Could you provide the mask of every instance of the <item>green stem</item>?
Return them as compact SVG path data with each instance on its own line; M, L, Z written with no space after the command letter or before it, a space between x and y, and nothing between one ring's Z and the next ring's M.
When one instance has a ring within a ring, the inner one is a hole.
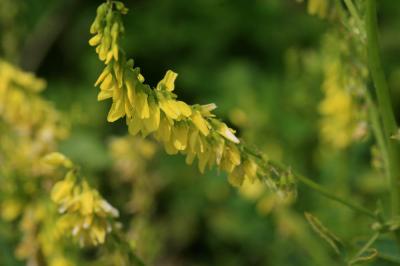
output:
M384 139L386 144L389 162L389 168L387 171L390 178L391 211L393 216L397 216L399 204L399 191L398 180L399 176L398 157L399 159L398 152L394 144L390 138L396 132L397 128L392 106L388 85L385 76L381 61L378 36L376 4L376 0L367 0L367 14L366 19L367 41L368 62L378 101L378 109L380 113L383 125Z
M346 199L340 197L334 194L330 191L314 181L302 175L296 173L292 173L295 178L302 183L315 191L329 199L333 200L342 204L355 211L365 215L371 218L376 219L378 218L376 214L373 212ZM269 163L272 167L276 167L281 169L283 168L284 169L280 163L269 161Z
M353 0L344 0L344 2L351 15L354 19L360 28L361 30L363 25L362 21L354 4L352 1Z
M366 95L366 100L368 108L369 114L369 118L374 136L376 140L378 147L381 152L384 166L383 166L385 173L386 178L387 176L387 181L390 182L390 177L388 169L389 169L389 161L387 149L383 131L382 132L382 127L379 116L379 113L375 104L373 101L371 96L369 92L367 90Z
M319 193L327 198L335 201L344 205L353 210L369 217L376 220L379 220L379 217L375 213L368 209L358 205L346 199L340 197L334 194L330 191L309 178L299 174L292 172L292 175L299 181L308 187ZM260 153L251 149L244 145L241 148L249 154L253 156L261 161L266 162L267 168L276 168L281 171L287 171L287 167L281 163L269 160L268 160Z
M368 250L371 246L378 238L380 234L379 232L376 232L364 245L350 261L350 264L352 264L357 261L360 256Z

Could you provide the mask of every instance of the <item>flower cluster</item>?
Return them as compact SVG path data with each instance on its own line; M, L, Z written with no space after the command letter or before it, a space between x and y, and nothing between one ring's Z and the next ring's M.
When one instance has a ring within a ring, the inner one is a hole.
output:
M96 18L89 31L95 36L90 39L89 44L95 46L100 60L107 64L94 85L100 88L98 96L99 101L111 98L113 102L107 118L110 123L125 117L130 133L134 135L141 133L142 136L152 135L163 144L167 153L172 154L180 153L186 155L186 162L191 165L197 157L199 170L203 173L206 167L210 168L215 165L220 169L229 173L229 181L236 186L240 186L246 178L252 181L261 177L265 177L265 173L255 159L244 151L239 139L235 135L235 131L218 119L212 112L216 108L216 104L198 105L191 105L179 100L174 92L177 73L169 70L154 89L144 83L144 78L140 73L140 69L134 66L133 60L127 60L118 45L119 36L124 30L121 18L121 14L126 14L127 10L121 2L115 1L109 1L98 8Z
M15 247L15 254L18 259L27 260L28 265L38 265L46 261L46 265L54 266L59 265L72 265L67 263L68 259L64 252L65 245L60 239L55 239L52 228L54 228L55 208L51 206L48 195L48 183L55 177L48 174L50 168L40 163L43 156L57 149L57 143L68 135L68 128L63 121L60 113L48 102L41 97L40 92L44 90L46 85L45 81L36 77L31 73L25 72L7 62L0 59L0 188L1 197L0 202L0 218L5 225L15 229L18 224L19 236L20 240ZM61 260L65 264L60 264Z
M67 173L64 179L55 184L51 192L51 198L58 206L59 212L63 214L57 223L57 227L60 233L66 232L71 232L73 237L78 240L81 246L92 245L96 246L105 242L106 235L111 232L116 225L113 219L119 216L118 211L105 200L101 196L98 191L89 186L88 182L83 178L79 177L70 160L63 155L58 153L52 153L47 155L43 158L44 162L48 163L55 166L63 166L67 168L72 168Z
M341 40L335 31L325 36L324 44L322 49L324 69L324 81L322 85L322 89L324 93L324 97L319 106L319 111L322 116L321 121L321 137L323 141L338 149L342 149L347 147L355 140L362 139L367 134L366 111L364 107L366 87L365 82L367 75L367 70L362 68L362 64L352 63L356 59L349 59L355 55L348 55L349 51L354 51L351 53L358 53L348 43Z
M15 169L28 176L37 176L40 172L36 163L43 155L55 150L58 141L66 137L68 133L68 129L61 117L60 113L53 108L50 103L42 99L38 93L44 89L46 84L44 80L36 78L33 74L24 72L4 61L0 59L0 110L1 142L3 171L7 171L7 166L11 167L9 171L15 171Z

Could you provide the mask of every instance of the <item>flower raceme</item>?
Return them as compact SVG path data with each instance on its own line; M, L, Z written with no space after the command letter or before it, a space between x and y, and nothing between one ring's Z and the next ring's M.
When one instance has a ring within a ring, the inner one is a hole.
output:
M119 212L105 200L101 196L98 191L90 187L84 178L80 178L77 174L71 161L62 154L55 152L47 155L43 158L43 162L56 167L61 166L69 170L63 180L57 182L53 187L51 193L51 199L58 205L58 209L62 216L57 222L58 232L70 231L72 235L82 246L91 245L95 246L104 243L107 233L110 233L116 225L113 219L119 217Z
M212 112L216 108L216 104L198 105L189 105L179 100L174 92L177 74L169 69L162 80L153 88L144 83L145 79L140 73L140 69L134 66L133 59L127 60L118 43L120 35L124 32L121 16L127 13L127 9L120 1L109 1L100 5L97 11L97 15L89 31L94 35L88 43L95 48L99 58L106 66L95 83L100 89L98 96L99 101L111 98L113 102L108 114L107 121L112 122L125 117L130 134L135 135L140 134L144 137L151 134L164 145L167 154L175 154L180 153L186 155L186 162L191 165L197 157L199 170L203 173L206 167L210 168L216 165L220 169L228 172L230 183L239 187L247 177L251 182L258 178L262 179L266 177L265 172L254 157L244 151L243 146L235 135L235 131L218 119Z

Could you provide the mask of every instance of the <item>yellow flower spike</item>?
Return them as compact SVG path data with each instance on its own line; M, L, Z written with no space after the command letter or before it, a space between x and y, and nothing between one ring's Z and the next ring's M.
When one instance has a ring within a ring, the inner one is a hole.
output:
M140 90L139 90L136 95L135 102L135 108L138 115L140 119L150 118L150 112L148 102L148 95L144 92Z
M174 126L172 129L172 139L174 147L178 150L185 150L187 146L188 138L188 133L189 129L187 124L182 122L174 125Z
M119 36L123 31L123 25L119 16L127 11L123 6L117 7L117 2L113 1L108 4L106 14L95 19L100 23L95 25L97 35L101 33L103 37L96 49L100 58L108 67L114 69L110 79L105 73L96 83L100 84L100 90L113 90L113 101L108 120L113 121L125 115L130 134L134 135L141 133L144 137L153 132L156 139L163 143L167 154L175 154L180 153L186 155L186 162L191 165L197 157L199 170L204 173L205 168L217 165L219 170L224 170L231 175L230 182L239 186L245 178L252 182L261 174L256 162L250 159L245 151L240 151L238 145L240 141L235 135L235 131L216 118L212 111L216 108L216 104L196 105L191 106L184 102L179 100L173 92L175 88L175 82L178 74L168 69L164 76L154 89L144 83L144 78L140 73L140 69L134 66L132 59L127 59L124 53L119 53ZM109 97L109 92L98 95L101 100ZM123 105L118 101L123 98ZM242 153L246 160L242 160Z
M178 74L170 70L168 70L165 75L163 79L158 83L157 88L157 89L162 90L166 90L171 92L173 91L175 87L174 83L178 75Z
M61 166L65 167L66 168L71 168L73 167L73 163L64 155L60 153L56 152L54 152L49 154L48 154L42 158L42 161L45 163L56 167Z
M207 136L209 133L209 127L208 123L203 117L200 113L199 111L194 111L191 117L191 120L204 136Z

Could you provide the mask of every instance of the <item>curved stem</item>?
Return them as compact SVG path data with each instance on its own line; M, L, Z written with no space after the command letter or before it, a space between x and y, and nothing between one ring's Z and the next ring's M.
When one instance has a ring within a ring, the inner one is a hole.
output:
M378 238L380 234L379 232L374 233L371 237L357 253L350 261L350 264L352 264L357 261L358 258L371 247Z
M367 0L367 14L366 19L367 41L368 62L378 101L378 107L383 125L384 137L387 149L387 156L389 160L389 169L387 169L391 184L390 188L391 200L391 208L392 216L396 216L398 214L399 200L399 188L398 184L399 172L398 160L399 156L394 142L391 142L390 137L396 132L397 128L392 106L388 85L385 76L381 61L378 38L376 6L376 0Z

